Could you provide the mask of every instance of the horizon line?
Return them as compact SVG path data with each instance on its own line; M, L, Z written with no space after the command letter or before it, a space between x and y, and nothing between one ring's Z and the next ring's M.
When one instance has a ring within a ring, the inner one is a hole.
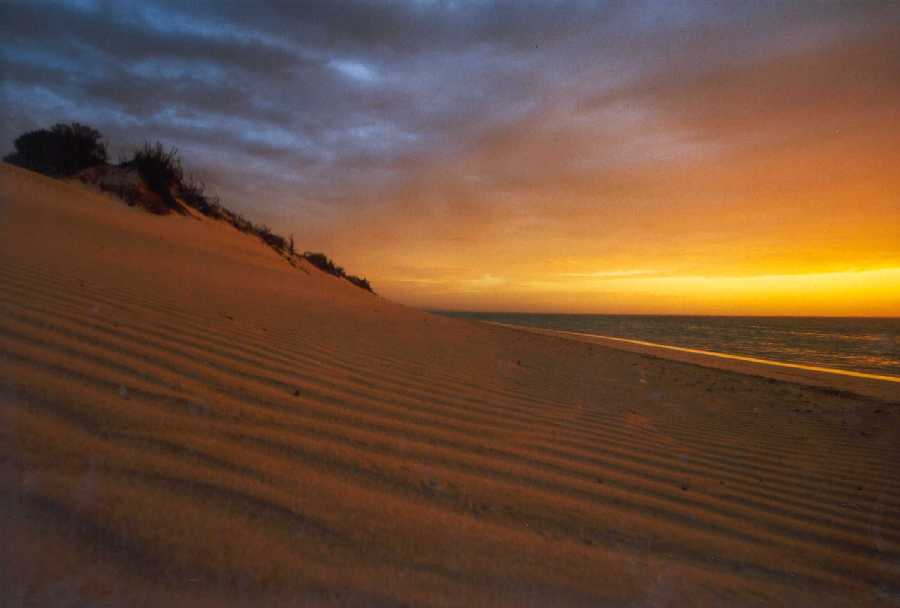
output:
M730 318L780 318L825 319L871 319L900 320L900 314L896 315L814 315L792 314L732 314L710 313L624 313L602 312L588 312L514 311L492 310L449 309L435 308L420 308L425 312L437 314L451 313L457 314L510 315L556 315L579 316L623 316L670 317L707 317Z

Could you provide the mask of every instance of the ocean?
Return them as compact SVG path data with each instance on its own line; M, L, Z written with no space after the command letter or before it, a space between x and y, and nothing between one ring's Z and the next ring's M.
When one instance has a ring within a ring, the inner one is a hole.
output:
M769 360L775 362L805 365L872 374L900 377L900 318L750 317L621 315L501 313L487 312L441 312L441 314L453 317L638 340L659 344Z

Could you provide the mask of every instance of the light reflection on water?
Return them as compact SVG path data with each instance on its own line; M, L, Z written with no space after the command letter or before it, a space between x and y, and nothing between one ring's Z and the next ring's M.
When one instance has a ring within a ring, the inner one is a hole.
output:
M587 333L647 341L668 345L747 356L789 363L802 364L884 375L900 376L900 318L818 318L796 317L709 317L630 315L581 315L506 313L442 313L450 316L559 330Z

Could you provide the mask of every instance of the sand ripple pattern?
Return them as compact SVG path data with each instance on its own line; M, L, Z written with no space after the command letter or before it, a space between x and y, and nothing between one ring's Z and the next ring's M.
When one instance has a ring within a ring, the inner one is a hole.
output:
M79 597L103 605L171 603L305 605L715 605L890 605L900 601L900 456L897 405L828 392L455 320L434 318L381 301L269 260L263 274L317 283L272 302L269 278L232 297L204 283L200 272L188 288L178 275L133 280L128 254L106 266L66 249L62 227L52 237L64 243L47 251L9 230L0 257L0 529L7 540L1 565L10 600L26 605L53 605L61 597ZM31 212L7 188L9 218ZM129 214L116 229L145 220ZM308 295L335 292L327 304ZM59 185L33 185L58 195ZM106 221L89 214L85 225Z

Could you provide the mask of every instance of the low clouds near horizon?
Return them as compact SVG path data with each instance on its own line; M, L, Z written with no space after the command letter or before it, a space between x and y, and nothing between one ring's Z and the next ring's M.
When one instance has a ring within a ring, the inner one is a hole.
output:
M684 301L659 281L690 277L758 277L900 268L900 149L900 7L884 2L713 3L689 2L407 2L373 3L113 2L74 0L59 2L5 2L0 9L3 124L0 135L6 149L22 131L74 119L100 128L116 156L149 139L178 147L187 165L233 208L296 238L305 248L325 250L353 271L365 274L389 297L424 306L626 310L663 310ZM662 307L638 306L646 299L658 298Z

